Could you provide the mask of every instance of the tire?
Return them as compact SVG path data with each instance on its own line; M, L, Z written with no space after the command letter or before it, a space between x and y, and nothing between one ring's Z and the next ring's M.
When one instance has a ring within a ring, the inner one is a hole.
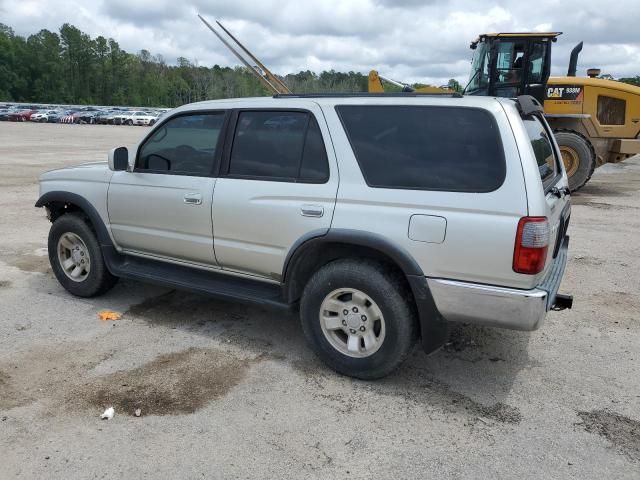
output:
M91 297L100 295L111 289L116 283L118 279L109 272L104 261L98 241L94 232L81 215L73 213L63 215L55 220L50 230L48 240L48 251L50 263L55 276L63 287L72 294L79 297ZM71 260L72 264L77 260L81 271L74 281L71 276L76 268L73 264L66 269L62 263L64 258ZM72 253L69 247L79 247L79 251ZM80 261L89 259L84 265L79 264Z
M596 163L596 156L595 151L589 141L583 136L575 132L567 131L556 131L554 135L561 151L562 157L569 180L569 188L573 193L583 187L590 179L594 171Z
M394 271L377 262L363 259L343 259L329 263L316 272L305 286L300 303L300 315L303 330L307 340L320 359L331 368L342 374L362 379L377 379L390 374L405 360L417 338L417 317L412 297L402 278ZM326 328L323 318L329 318L333 328ZM375 341L365 343L365 336L375 336ZM350 337L358 338L351 346Z
M126 125L131 126L133 126L133 121L131 120L127 120L126 123Z
M153 126L156 122L156 120L152 120L149 122L149 126Z

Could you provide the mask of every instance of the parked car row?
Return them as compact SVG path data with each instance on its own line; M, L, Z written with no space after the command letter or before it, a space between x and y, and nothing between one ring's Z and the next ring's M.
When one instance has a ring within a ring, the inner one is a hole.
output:
M0 106L0 121L24 122L29 121L43 123L97 124L153 126L160 116L166 113L168 109L139 110L121 107L106 108L88 107L69 108L65 107L49 107L45 108L37 106L11 105Z

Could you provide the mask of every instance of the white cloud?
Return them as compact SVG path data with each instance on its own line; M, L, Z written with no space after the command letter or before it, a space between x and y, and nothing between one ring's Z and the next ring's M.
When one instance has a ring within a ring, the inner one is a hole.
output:
M577 68L583 73L589 67L597 67L617 77L640 74L640 37L636 32L640 9L639 0L619 0L602 8L602 2L594 0L538 0L534 5L516 0L443 0L263 0L259 2L248 0L97 0L90 2L67 0L0 0L1 21L25 36L44 28L56 31L65 21L94 36L101 35L114 38L125 50L133 52L145 49L163 56L170 64L180 55L204 65L236 65L238 60L197 20L196 13L200 12L211 20L218 18L250 49L273 70L279 73L329 69L366 72L374 68L389 77L409 82L417 81L439 85L454 77L466 84L471 56L469 44L478 34L493 31L557 30L565 32L554 46L552 73L566 74L569 52L579 40L586 42Z

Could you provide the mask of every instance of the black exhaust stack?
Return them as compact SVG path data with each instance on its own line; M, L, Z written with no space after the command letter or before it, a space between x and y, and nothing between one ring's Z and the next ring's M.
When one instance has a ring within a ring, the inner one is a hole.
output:
M583 47L583 42L581 42L575 46L571 52L569 66L567 76L575 77L576 75L578 56L581 51Z

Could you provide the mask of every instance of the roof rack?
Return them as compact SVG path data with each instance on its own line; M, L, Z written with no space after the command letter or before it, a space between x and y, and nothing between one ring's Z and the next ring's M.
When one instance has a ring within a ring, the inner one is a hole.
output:
M377 93L360 92L356 92L352 93L319 93L297 94L277 94L272 97L275 98L337 98L360 97L442 97L463 98L462 94L455 92L432 93L410 92Z

